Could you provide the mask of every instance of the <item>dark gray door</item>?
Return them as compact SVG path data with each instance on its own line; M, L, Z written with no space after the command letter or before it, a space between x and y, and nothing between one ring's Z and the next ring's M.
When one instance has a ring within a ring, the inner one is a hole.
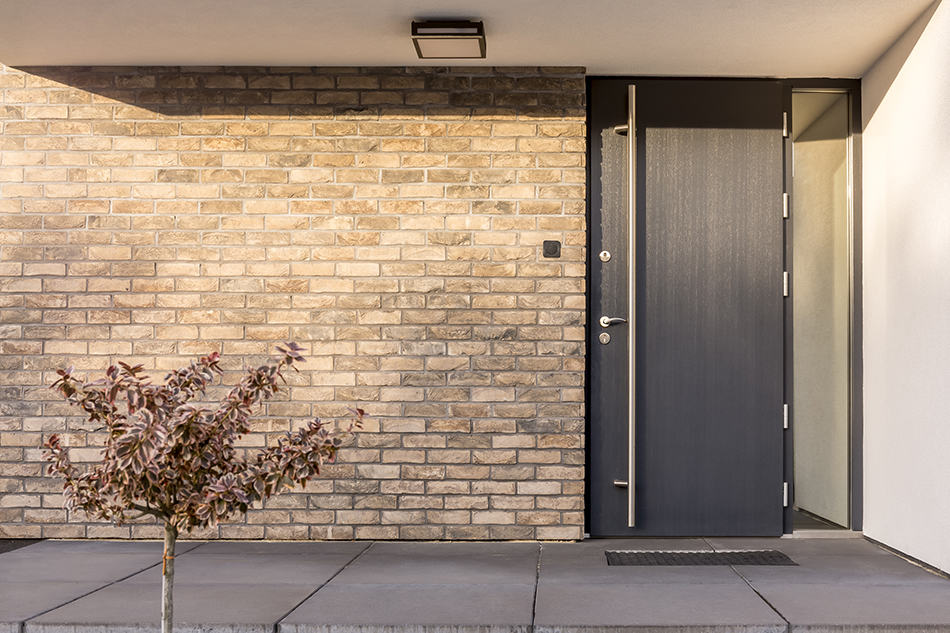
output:
M781 535L783 500L783 217L783 141L782 88L778 82L726 80L594 80L590 88L591 182L589 529L593 536L648 535ZM603 316L628 319L602 325ZM624 131L632 107L634 129Z

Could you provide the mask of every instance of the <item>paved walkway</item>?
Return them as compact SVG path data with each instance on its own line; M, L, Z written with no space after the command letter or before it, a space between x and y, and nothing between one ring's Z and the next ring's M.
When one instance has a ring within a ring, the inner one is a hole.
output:
M920 569L862 539L680 539L676 540L593 540L580 543L444 543L336 542L290 543L240 542L181 543L176 561L176 633L577 633L662 632L775 633L795 631L899 632L950 632L950 581ZM131 633L158 631L161 544L154 542L46 541L0 554L0 633ZM604 549L762 549L780 549L800 565L795 567L607 567Z

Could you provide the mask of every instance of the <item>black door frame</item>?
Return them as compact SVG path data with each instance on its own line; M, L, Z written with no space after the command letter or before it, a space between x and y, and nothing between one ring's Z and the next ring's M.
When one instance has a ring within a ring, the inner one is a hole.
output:
M850 415L850 530L861 531L863 526L863 362L862 225L861 153L862 149L861 81L853 79L831 79L795 78L782 80L784 109L792 126L792 91L797 90L839 90L848 93L850 108L851 157L851 231L850 240L852 252L851 271L851 320L850 365L851 372ZM788 503L783 514L783 531L790 534L793 530L794 482L793 421L794 413L790 410L790 427L785 430L784 451L784 472L788 487ZM647 78L637 76L625 77L587 76L587 150L586 173L587 188L586 205L587 220L590 227L592 190L600 185L591 178L591 82L600 79L626 79L631 81ZM785 303L785 400L790 403L792 394L792 336L791 301ZM595 329L592 322L591 292L588 287L585 386L585 402L590 402L592 333ZM590 522L590 444L588 440L585 458L585 523L588 533ZM791 183L791 141L785 140L784 190L789 191ZM791 236L786 222L784 229L785 237L785 251L783 255L786 271L791 269ZM589 284L592 262L591 233L587 231L587 279ZM591 438L590 406L585 410L585 438ZM675 79L711 79L707 77L676 77Z

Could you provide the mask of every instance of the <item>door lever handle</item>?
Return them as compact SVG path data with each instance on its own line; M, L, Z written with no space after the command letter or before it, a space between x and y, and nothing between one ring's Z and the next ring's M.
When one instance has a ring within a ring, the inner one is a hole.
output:
M599 323L602 327L606 328L612 325L623 324L627 323L627 320L625 318L617 317L611 317L603 316L599 319Z

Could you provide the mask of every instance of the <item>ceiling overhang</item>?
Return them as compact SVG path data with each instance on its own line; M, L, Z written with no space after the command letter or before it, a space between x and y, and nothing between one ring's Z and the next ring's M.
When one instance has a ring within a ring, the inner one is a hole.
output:
M416 57L409 31L412 19L474 19L484 21L488 46L487 59L450 62L454 65L527 66L585 66L590 74L623 74L689 76L860 77L929 4L931 0L610 0L466 0L164 0L6 0L0 4L0 63L14 66L63 65L416 66L433 64Z

